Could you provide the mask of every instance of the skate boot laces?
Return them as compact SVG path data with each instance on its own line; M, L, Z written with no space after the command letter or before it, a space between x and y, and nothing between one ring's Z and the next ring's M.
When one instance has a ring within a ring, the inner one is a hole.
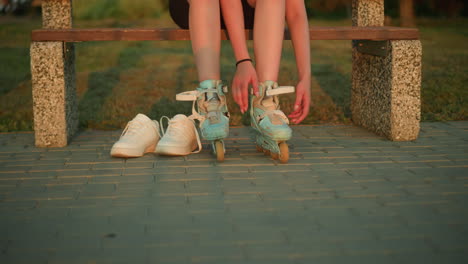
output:
M207 112L206 115L206 119L208 119L212 125L220 122L219 114L220 114L219 110L221 105L221 102L217 93L211 92L207 92L206 95L205 108Z
M160 126L162 134L162 136L167 135L173 138L184 138L190 140L190 133L186 130L189 129L193 129L195 134L198 146L198 150L191 152L194 153L198 153L202 150L202 146L200 138L197 129L195 128L194 121L192 118L188 117L191 123L191 128L187 126L183 119L178 118L174 118L170 119L170 118L166 116L162 116L160 119ZM168 126L166 130L164 129L163 122L165 118L168 122Z

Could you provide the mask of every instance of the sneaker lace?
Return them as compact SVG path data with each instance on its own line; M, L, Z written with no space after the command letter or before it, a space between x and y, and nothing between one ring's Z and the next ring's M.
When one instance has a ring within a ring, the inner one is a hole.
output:
M128 122L126 126L121 134L121 138L122 137L125 135L133 135L137 134L137 133L143 125L141 122L137 121L133 120L135 121L132 121Z
M177 138L178 137L187 137L185 133L183 132L184 128L182 122L178 120L173 120L166 116L162 116L159 123L160 125L162 136L166 134L173 135ZM202 150L202 146L200 138L198 132L193 123L194 122L192 118L189 118L192 123L193 124L198 146L198 148L196 151L192 151L192 153L198 153ZM166 130L164 129L163 120L166 119L168 123L168 126Z

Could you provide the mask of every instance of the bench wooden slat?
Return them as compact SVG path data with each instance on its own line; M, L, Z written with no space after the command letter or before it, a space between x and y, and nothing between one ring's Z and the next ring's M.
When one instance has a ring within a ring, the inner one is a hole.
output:
M189 30L179 29L160 29L138 28L106 28L84 29L72 28L74 29L41 29L32 31L32 41L58 41L71 42L94 41L153 41L176 40L190 40ZM369 40L404 40L419 39L419 30L415 28L383 27L310 27L310 40L352 40L356 39ZM250 40L254 37L252 30L245 30L246 38ZM222 40L230 39L225 30L222 30ZM290 36L289 32L285 31L285 39L289 40Z

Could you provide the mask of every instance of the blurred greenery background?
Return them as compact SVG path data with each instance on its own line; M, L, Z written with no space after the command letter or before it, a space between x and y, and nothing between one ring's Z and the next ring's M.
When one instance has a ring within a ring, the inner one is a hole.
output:
M186 41L156 42L88 42L76 44L77 91L79 96L80 128L115 129L122 127L139 112L144 113L155 119L163 115L172 116L178 113L190 113L191 103L175 101L175 93L193 89L197 86L196 73L190 43ZM466 44L468 40L467 15L468 4L458 0L437 1L433 0L386 0L386 24L393 26L415 26L420 29L423 48L422 121L468 120L468 90L464 87L468 82L468 51ZM29 58L30 31L41 27L39 0L10 1L8 7L5 0L0 0L0 84L0 132L32 130L32 114L31 81ZM312 59L312 103L310 114L303 124L327 124L350 123L351 57L351 45L349 41L313 41L311 45ZM103 27L176 27L168 13L168 0L74 0L74 27L80 28ZM306 0L306 4L311 26L331 26L350 25L350 0ZM285 40L279 83L285 85L294 85L297 79L293 50L290 42ZM229 42L222 42L221 77L228 82L232 79L235 68L235 60ZM231 125L248 124L248 118L242 115L230 97L228 103L232 115ZM294 94L281 97L283 111L289 112L294 101ZM400 3L405 1L413 3L409 7ZM250 50L253 57L252 43L248 42Z

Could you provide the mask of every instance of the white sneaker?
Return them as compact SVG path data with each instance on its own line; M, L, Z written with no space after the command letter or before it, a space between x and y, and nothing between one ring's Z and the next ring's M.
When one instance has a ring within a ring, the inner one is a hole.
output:
M122 133L120 138L113 146L111 150L111 156L116 157L122 157L126 158L131 157L140 157L149 152L154 152L156 146L160 138L159 127L158 122L149 118L143 114L138 114L134 119L129 122Z
M163 136L157 145L155 153L162 155L176 156L187 155L193 153L198 153L202 150L200 139L193 120L182 114L178 114L171 119L165 116L164 116L160 119L161 129ZM168 127L165 133L163 128L162 123L163 118L166 118L169 122Z

